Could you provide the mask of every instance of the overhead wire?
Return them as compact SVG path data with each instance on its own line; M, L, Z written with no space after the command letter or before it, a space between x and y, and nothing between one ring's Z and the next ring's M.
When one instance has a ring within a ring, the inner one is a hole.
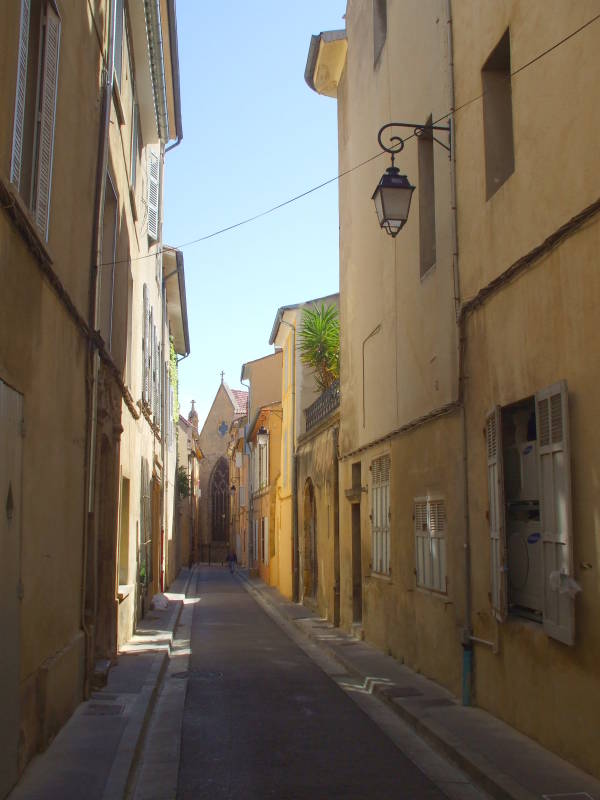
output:
M148 254L121 260L115 260L99 264L97 268L127 264L149 258L154 258L165 252L180 250L211 239L235 229L246 225L275 212L337 181L386 154L382 151L376 154L309 189L261 212L225 227L175 246L163 245L162 249ZM543 51L527 62L510 73L512 78L531 66L544 57L564 44L600 19L599 13L579 27ZM435 120L432 124L436 125L448 119L453 115L483 98L485 92L481 92ZM404 137L404 143L415 137L414 132Z

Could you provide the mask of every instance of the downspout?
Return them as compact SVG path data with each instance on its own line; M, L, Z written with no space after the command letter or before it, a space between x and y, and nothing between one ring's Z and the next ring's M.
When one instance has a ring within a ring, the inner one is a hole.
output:
M339 427L334 427L333 432L334 462L333 489L334 493L333 503L334 515L334 621L334 625L339 626L341 610L340 561L339 518Z
M447 21L448 41L450 120L451 133L450 144L451 199L453 252L452 254L455 312L457 324L458 348L458 398L461 415L463 503L464 507L464 536L463 541L464 563L464 624L461 638L463 651L462 666L462 704L469 707L472 703L473 665L473 640L471 623L472 611L470 522L469 509L468 456L468 433L465 398L464 354L465 342L464 324L460 312L461 302L460 279L458 264L458 244L457 211L455 133L454 127L455 101L453 43L452 0L447 0Z
M292 598L295 603L299 602L299 552L298 529L298 503L297 480L297 459L296 436L296 328L295 324L290 323L281 318L278 323L288 326L292 331L292 368L293 372L292 377L292 433L291 438L293 449L291 482L292 484L292 527L293 549L293 571Z
M81 594L80 602L81 612L81 624L85 638L84 697L88 698L90 691L91 656L93 644L93 635L86 607L88 560L89 554L88 544L93 523L95 491L95 470L97 421L99 357L95 344L90 341L88 345L86 388L86 455L84 472L85 500L84 505ZM116 10L114 8L108 26L107 49L108 56L104 79L103 105L102 106L95 191L95 201L93 225L88 316L91 330L96 330L99 310L99 294L100 266L102 255L102 234L106 176L107 171L114 58L113 48L115 19Z

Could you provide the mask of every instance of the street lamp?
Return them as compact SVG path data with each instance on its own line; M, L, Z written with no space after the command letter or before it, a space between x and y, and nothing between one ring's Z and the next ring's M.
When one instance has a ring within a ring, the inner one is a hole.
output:
M404 148L404 141L400 136L394 135L389 137L389 143L385 145L382 136L384 132L393 127L404 127L413 128L413 135L418 138L426 134L431 136L431 131L438 130L447 131L450 137L450 126L424 125L409 123L391 122L381 127L378 133L378 141L382 150L391 154L391 164L381 178L372 196L380 226L390 235L395 238L407 221L413 192L416 187L411 184L406 175L401 175L399 170L394 163L395 155L401 152ZM431 138L450 152L450 147L432 136Z
M259 446L266 446L268 442L268 433L267 429L262 425L257 432L257 442Z

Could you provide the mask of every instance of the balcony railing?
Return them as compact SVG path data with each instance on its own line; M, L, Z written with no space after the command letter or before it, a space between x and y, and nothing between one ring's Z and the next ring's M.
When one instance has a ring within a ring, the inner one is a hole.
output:
M340 405L340 385L339 380L334 383L304 411L305 415L306 431L309 431L322 421Z

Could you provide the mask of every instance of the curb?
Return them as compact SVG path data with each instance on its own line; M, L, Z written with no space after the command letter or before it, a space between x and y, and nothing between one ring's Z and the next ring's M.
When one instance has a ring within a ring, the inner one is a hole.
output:
M174 638L174 633L180 621L184 606L183 600L174 600L178 607L171 617L172 622L167 639L167 648L154 654L153 662L139 697L135 702L130 719L122 734L114 761L105 786L102 800L122 800L131 794L140 756L143 750L145 739L168 666ZM195 570L191 568L181 595L186 596Z
M168 655L165 651L154 654L153 663L150 669L150 673L134 705L130 719L122 734L114 761L107 780L103 794L103 800L121 800L125 797L135 764L140 753L144 735L152 713L159 687L167 667Z

